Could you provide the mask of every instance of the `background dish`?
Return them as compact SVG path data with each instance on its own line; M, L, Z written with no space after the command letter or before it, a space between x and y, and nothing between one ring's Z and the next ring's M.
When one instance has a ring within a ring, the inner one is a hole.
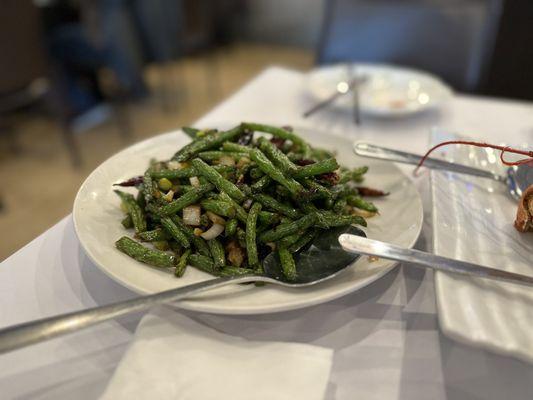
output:
M416 70L387 65L358 63L350 65L351 71L356 71L358 77L368 76L368 80L359 87L361 112L369 115L383 117L391 117L406 116L437 107L452 96L452 89L434 75ZM308 75L308 85L310 94L316 102L324 100L334 92L339 81L349 81L349 70L347 65L334 65L316 69ZM336 100L332 106L347 109L353 107L352 95L348 94Z

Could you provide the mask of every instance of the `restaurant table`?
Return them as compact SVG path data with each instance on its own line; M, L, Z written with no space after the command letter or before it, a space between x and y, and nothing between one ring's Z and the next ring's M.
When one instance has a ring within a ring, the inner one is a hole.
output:
M331 302L303 309L273 314L244 316L225 316L183 311L188 316L218 330L248 339L303 342L335 349L333 366L326 394L326 399L530 399L533 395L533 365L458 343L444 336L439 329L432 272L402 265L367 287ZM533 143L533 104L457 94L440 109L412 117L392 120L363 118L362 127L354 126L350 111L329 109L304 120L300 114L314 102L306 92L306 74L278 67L270 67L198 121L197 126L214 126L247 120L315 127L326 132L359 140L364 139L390 147L421 153L428 147L431 126L454 131L492 142ZM135 294L109 278L88 259L78 241L69 215L0 264L0 327L131 298ZM141 313L121 318L66 336L0 356L0 399L95 399L101 394L132 338ZM425 222L416 248L431 249L431 235L428 173L414 180L424 200ZM408 173L413 168L401 166Z

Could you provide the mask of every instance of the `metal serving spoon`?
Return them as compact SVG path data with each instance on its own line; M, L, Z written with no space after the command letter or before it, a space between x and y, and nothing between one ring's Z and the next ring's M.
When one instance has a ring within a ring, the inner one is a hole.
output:
M513 166L507 169L505 176L494 173L489 171L428 157L424 162L424 166L429 168L454 172L492 179L506 185L508 191L514 199L519 200L526 189L533 184L533 167L526 165ZM422 157L418 155L406 152L394 150L364 142L358 142L354 144L354 151L357 155L365 157L397 162L417 165Z
M342 227L329 230L313 241L312 245L295 256L298 272L298 278L294 281L287 281L282 271L277 255L272 253L266 257L263 263L265 276L247 275L212 279L183 287L151 295L139 297L129 300L38 320L17 325L0 330L0 354L86 328L99 323L127 314L148 309L157 304L167 303L190 297L205 291L218 288L232 284L256 282L264 282L287 287L301 288L314 285L332 278L351 265L360 255L344 251L337 240L340 234L347 233L354 235L365 235L363 231L355 227Z
M157 304L172 302L209 290L236 283L259 282L266 282L282 286L299 288L314 285L332 278L351 265L362 254L371 255L393 260L410 262L415 265L443 271L533 286L533 277L513 273L434 255L416 250L403 248L375 240L367 239L362 231L354 227L333 229L322 235L305 251L295 256L298 270L298 281L288 283L284 278L276 255L271 254L264 261L265 276L248 275L239 277L218 278L148 296L140 297L130 300L17 325L0 330L0 354L85 328L122 315L147 309Z

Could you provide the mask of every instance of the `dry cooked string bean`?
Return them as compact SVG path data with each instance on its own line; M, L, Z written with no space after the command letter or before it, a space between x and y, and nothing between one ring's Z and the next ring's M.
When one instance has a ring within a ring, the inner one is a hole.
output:
M133 237L138 240L124 236L115 243L117 248L134 259L156 267L171 269L176 277L184 276L188 265L217 276L233 276L262 273L264 259L271 252L276 252L286 279L294 281L298 273L294 255L308 248L314 239L328 229L353 224L366 225L366 220L359 215L375 215L378 207L360 197L354 184L363 180L368 167L350 169L340 166L332 153L325 150L313 148L300 137L289 129L254 123L244 123L228 131L202 130L194 128L182 128L192 141L175 153L171 160L151 162L144 174L118 184L138 189L137 199L130 193L116 191L121 200L121 206L126 215L120 219L125 229L134 229ZM254 137L254 132L265 134Z

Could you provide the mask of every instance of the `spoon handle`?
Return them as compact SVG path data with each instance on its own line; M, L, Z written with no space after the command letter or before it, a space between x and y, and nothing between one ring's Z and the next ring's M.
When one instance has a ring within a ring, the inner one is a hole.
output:
M343 234L339 237L339 241L344 250L355 253L379 257L392 260L408 262L416 265L441 271L513 283L533 287L533 277L496 269L476 264L448 258L417 250L404 248L383 242L349 234Z
M358 142L354 144L354 151L357 155L365 157L397 162L418 165L422 157L416 154L390 149L363 142ZM450 162L433 158L427 158L424 163L424 166L429 168L454 172L492 179L501 182L506 182L506 178L502 176L489 171Z
M212 279L159 293L135 298L107 305L69 313L12 326L0 330L0 354L33 344L51 339L69 333L130 313L145 310L155 305L178 300L209 290L232 284L262 280L262 278L254 275L245 275L236 277L228 277Z

